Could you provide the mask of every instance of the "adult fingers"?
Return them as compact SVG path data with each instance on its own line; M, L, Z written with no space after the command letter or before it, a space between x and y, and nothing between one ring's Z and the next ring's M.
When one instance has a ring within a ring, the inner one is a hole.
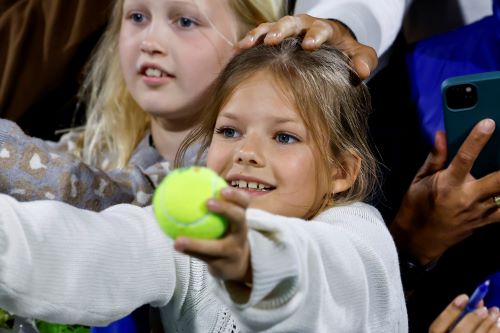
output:
M490 203L495 203L492 199L495 195L500 194L500 171L496 171L485 176L477 180L472 186L473 191L475 191L480 199L490 201Z
M350 52L348 54L353 64L355 70L358 74L361 79L363 80L369 77L369 76L378 65L378 58L374 49L360 43L357 47Z
M324 20L317 19L312 22L310 26L305 32L302 44L303 49L308 50L315 50L321 47L322 44L327 43L334 45L336 41L332 38L334 33L334 31L328 21Z
M473 220L469 224L470 230L476 229L491 224L500 222L500 209L493 203L489 203L489 205L487 200L486 202L482 203L483 205L482 211L485 212L484 215L480 216ZM491 202L494 201L490 198Z
M495 124L493 120L489 119L484 119L474 126L474 127L460 147L457 153L453 158L448 168L450 177L451 184L457 184L462 183L469 173L477 157L484 146L487 142L494 130Z
M446 160L446 140L444 132L438 131L435 136L434 148L428 155L424 163L418 171L415 177L416 180L419 180L435 173L444 168Z
M332 29L330 25L325 22L327 20L318 19L305 14L300 14L293 16L286 16L275 22L271 23L264 23L248 32L242 40L238 42L237 47L241 49L252 47L262 41L266 44L270 45L274 45L279 43L288 37L295 36L305 33L302 45L304 49L313 50L318 48L332 36Z
M310 16L306 14L298 14L293 16L286 16L274 23L270 25L268 30L264 39L264 43L269 44L277 44L287 37L304 34L302 46L305 50L314 50L319 48L323 43L328 42L335 46L337 41L332 39L334 25L331 21Z
M274 45L279 43L284 39L291 36L295 36L299 35L309 28L311 23L305 16L298 15L296 16L286 16L275 22L263 23L258 26L247 33L244 38L239 41L236 46L239 49L246 49L254 46L262 42L269 45Z
M333 20L323 20L322 23L324 24L328 23L332 29L329 39L326 42L331 45L334 46L347 55L351 60L356 71L361 79L366 79L376 67L378 63L378 58L375 50L369 46L359 43L348 29L344 25L337 21Z
M378 63L378 58L375 50L369 46L359 43L345 26L338 21L332 20L319 19L303 14L296 16L300 19L301 25L298 25L305 34L302 45L305 50L314 50L319 48L322 44L326 43L335 47L346 54L351 60L355 70L362 79L366 79L376 67Z
M285 16L276 22L270 23L264 23L253 29L241 40L237 43L236 48L240 50L252 47L261 42L272 45L280 43L284 39L291 36L304 35L302 46L305 50L314 50L319 48L322 44L326 43L334 46L349 56L357 73L361 79L366 79L376 67L378 63L378 58L374 49L370 47L357 42L349 30L343 25L337 21L321 19L310 16L306 14L300 14L293 16Z
M454 299L440 314L432 323L429 329L429 333L443 333L448 332L448 330L458 318L461 313L465 307L468 301L468 296L464 294L461 294Z
M306 22L297 16L285 16L270 26L269 30L263 40L264 44L273 45L280 43L284 39L288 37L300 35L305 30L309 28Z
M252 47L261 42L266 35L272 27L273 23L263 23L251 30L236 44L236 48L239 49L246 49Z

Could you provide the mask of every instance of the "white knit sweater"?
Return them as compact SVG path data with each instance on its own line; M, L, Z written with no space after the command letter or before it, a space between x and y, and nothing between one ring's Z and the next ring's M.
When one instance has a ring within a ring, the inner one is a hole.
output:
M378 212L372 207L362 203L329 209L310 222L278 216L254 209L247 209L253 268L253 289L247 304L235 304L219 282L210 277L204 263L173 250L173 242L163 234L155 221L151 209L119 204L99 213L78 209L63 203L52 201L18 202L5 195L0 195L0 307L26 317L34 317L55 322L103 325L122 317L146 302L159 307L166 332L357 332L407 332L407 317L394 244Z

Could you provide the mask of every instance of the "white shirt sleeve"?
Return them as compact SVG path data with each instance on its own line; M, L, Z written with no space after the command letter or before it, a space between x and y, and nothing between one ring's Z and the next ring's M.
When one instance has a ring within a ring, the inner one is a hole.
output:
M128 314L140 306L147 303L159 306L166 305L174 292L176 281L175 259L172 241L164 235L153 217L152 210L129 205L118 205L98 213L77 209L61 202L51 201L20 202L0 193L0 307L21 316L38 318L53 322L70 323L80 323L90 325L105 325Z
M20 202L0 193L0 308L25 317L33 317L53 322L84 324L94 326L105 325L126 315L143 304L163 307L168 314L164 319L188 328L199 327L198 331L205 332L230 314L234 314L240 323L257 331L272 327L277 331L330 331L324 326L334 322L337 329L343 332L407 332L406 315L395 246L377 210L361 204L327 210L311 222L278 216L254 209L247 209L254 284L248 304L233 304L218 283L215 290L232 310L228 313L213 297L212 288L206 288L206 265L173 250L173 241L164 235L154 218L151 207L143 208L130 205L117 205L98 213L79 209L57 201Z
M232 301L240 299L237 289L227 290L222 282L215 284L218 294L249 331L264 331L271 329L282 332L329 332L333 327L340 332L404 332L408 330L405 303L399 272L399 267L395 245L379 213L373 207L362 203L330 209L323 213L314 222L279 216L254 209L247 209L247 222L250 228L249 237L251 253L253 284L249 299L243 305Z
M329 18L338 19L348 26L355 34L360 43L374 47L379 57L392 45L401 27L405 10L412 0L297 0L295 9L295 13L306 13L312 16L323 18Z

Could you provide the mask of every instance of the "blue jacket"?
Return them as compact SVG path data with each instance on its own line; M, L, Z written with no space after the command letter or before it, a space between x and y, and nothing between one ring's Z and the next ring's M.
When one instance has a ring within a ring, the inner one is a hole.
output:
M423 135L428 144L432 144L437 130L444 130L443 111L441 93L441 83L448 78L455 76L500 70L500 0L493 0L493 15L484 18L476 22L452 31L417 42L407 56L406 60L409 74L412 99L416 106Z

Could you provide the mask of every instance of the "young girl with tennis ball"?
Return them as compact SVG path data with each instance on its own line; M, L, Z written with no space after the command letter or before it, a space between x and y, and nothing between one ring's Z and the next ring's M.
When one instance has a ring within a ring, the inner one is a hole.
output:
M10 194L22 201L45 199L60 200L79 207L98 211L115 204L126 202L142 206L149 204L155 185L168 171L180 143L189 131L198 122L198 115L206 101L208 88L235 52L233 45L249 31L262 23L275 21L286 14L286 1L233 0L115 0L108 27L88 66L88 72L81 90L81 102L87 109L87 123L83 130L77 129L65 135L60 142L55 143L26 136L17 125L4 119L0 120L0 165L2 169L0 187L2 193Z
M326 47L314 52L302 51L299 39L291 39L277 46L261 46L244 52L233 59L217 81L200 127L182 147L187 147L193 142L201 142L203 147L210 145L207 164L233 186L221 190L224 201L208 201L209 209L224 216L231 222L228 231L221 239L200 241L181 237L174 242L162 233L150 209L127 205L115 206L98 213L77 209L61 202L43 201L20 203L5 195L0 195L0 232L4 248L0 253L0 305L12 312L57 322L99 325L120 318L145 302L159 307L165 331L215 332L248 331L304 332L406 332L407 320L395 246L377 209L361 202L372 189L376 174L376 164L366 142L367 119L370 108L368 91L340 52Z
M0 131L2 178L0 190L21 200L52 199L64 201L78 207L99 211L114 204L125 202L143 206L149 204L153 190L158 182L165 175L181 141L198 120L197 116L206 100L208 87L235 51L233 45L251 29L262 23L276 21L286 13L284 0L261 1L257 0L157 0L153 1L131 0L116 0L107 30L89 65L89 70L81 92L81 104L88 110L87 123L82 132L77 130L68 134L57 144L26 136L15 124L5 120L0 120ZM268 23L266 27L279 31L284 28Z

